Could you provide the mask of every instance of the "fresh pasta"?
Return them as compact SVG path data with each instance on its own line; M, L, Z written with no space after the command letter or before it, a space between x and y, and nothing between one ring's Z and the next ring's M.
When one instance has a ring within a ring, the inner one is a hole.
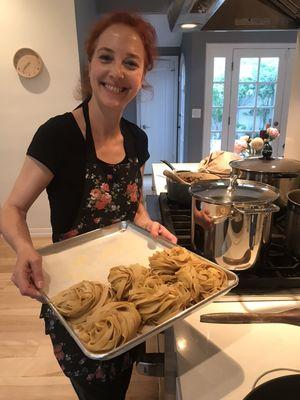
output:
M141 322L141 318L140 315L133 304L129 302L111 302L102 307L97 309L88 317L86 322L75 326L74 331L88 350L99 353L111 350L119 346L135 337Z
M116 295L116 300L125 300L128 298L129 292L132 288L136 287L142 284L149 272L149 269L141 265L137 264L132 264L127 267L125 266L118 266L111 268L108 277L108 281L110 282L111 286L114 291Z
M101 306L111 299L111 296L109 287L98 282L85 280L61 292L52 298L53 303L62 316L69 318L79 318L93 308L97 304Z
M139 329L144 325L159 325L189 307L221 290L227 285L227 275L223 270L215 267L187 250L178 246L156 252L149 258L149 269L139 264L132 264L128 266L121 265L111 268L108 277L108 286L99 282L83 281L65 290L53 297L52 301L57 309L66 319L68 323L88 350L98 353L109 351L117 347L136 336Z

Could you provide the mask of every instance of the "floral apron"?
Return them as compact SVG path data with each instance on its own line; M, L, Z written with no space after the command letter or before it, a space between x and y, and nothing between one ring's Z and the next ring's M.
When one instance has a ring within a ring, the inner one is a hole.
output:
M59 236L58 240L62 240L102 227L106 226L121 220L133 220L137 211L141 196L142 178L132 135L126 131L126 140L124 139L124 146L126 155L123 161L115 165L109 165L97 159L91 128L88 109L88 104L86 100L83 104L83 112L86 124L86 147L87 155L86 160L84 193L78 215L72 228L66 233ZM49 306L42 305L41 318L45 319L45 331L51 338L55 355L65 375L71 378L80 377L89 382L96 380L103 382L109 382L117 377L121 373L132 365L136 355L135 349L109 361L100 361L92 360L85 356L76 343L61 324Z

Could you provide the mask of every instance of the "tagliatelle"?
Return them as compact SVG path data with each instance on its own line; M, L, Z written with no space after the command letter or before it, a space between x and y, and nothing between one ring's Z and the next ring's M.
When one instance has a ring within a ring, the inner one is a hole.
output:
M93 352L103 352L111 350L119 346L135 337L141 322L141 318L133 303L127 302L111 302L102 307L97 309L88 317L86 322L75 326L74 331L87 349Z
M202 299L207 297L222 289L227 281L227 277L224 271L218 269L208 264L204 263L200 261L197 265L196 259L193 263L189 264L181 268L176 274L178 281L182 282L184 286L188 289L194 302L198 302Z
M98 353L109 351L121 345L136 336L138 330L141 324L158 325L164 322L190 306L219 291L226 286L227 276L225 272L183 248L177 246L155 253L149 258L150 264L150 269L138 264L132 264L128 266L118 266L111 268L108 278L111 286L104 285L98 282L84 281L56 295L52 300L59 312L64 316L87 350Z
M127 267L125 266L118 266L111 268L108 276L108 280L110 283L112 288L116 294L116 300L127 300L129 292L132 288L137 287L143 283L146 277L149 273L149 269L139 264L132 264Z
M134 303L142 318L144 324L157 325L176 315L179 312L184 309L190 296L183 287L179 288L174 285L169 286L165 284L158 286L141 287L134 289L129 292L129 301Z
M103 306L106 302L111 300L111 295L109 287L98 282L88 281L84 280L84 281L74 285L67 289L61 292L52 298L53 303L62 316L69 318L79 318L91 310L96 305Z
M191 261L191 257L189 252L186 249L176 246L175 247L158 252L155 252L149 259L149 264L152 271L158 274L163 276L166 282L171 281L177 280L174 276L175 272L179 270L183 266L187 264L187 263Z

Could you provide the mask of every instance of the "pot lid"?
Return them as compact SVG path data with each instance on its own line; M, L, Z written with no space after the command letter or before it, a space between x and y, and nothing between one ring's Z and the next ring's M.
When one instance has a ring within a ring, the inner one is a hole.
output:
M281 157L268 160L258 157L253 158L246 158L242 160L231 161L230 164L231 168L236 168L243 171L256 172L261 172L265 173L283 175L296 174L300 174L300 161L297 160L281 158Z
M192 186L190 190L193 196L205 202L223 205L250 205L248 206L268 204L275 201L279 195L279 191L275 187L260 182L238 179L236 188L231 191L228 189L230 185L230 178L217 181L206 181Z

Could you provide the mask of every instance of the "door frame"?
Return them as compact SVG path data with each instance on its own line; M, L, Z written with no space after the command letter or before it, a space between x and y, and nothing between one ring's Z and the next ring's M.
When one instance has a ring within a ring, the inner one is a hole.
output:
M174 135L174 142L172 145L172 152L175 156L175 161L177 161L178 143L177 144L178 131L177 127L178 105L178 56L160 56L155 59L158 60L174 61L174 68L173 87L174 91L173 104L173 123L172 123ZM141 113L140 94L138 94L136 104L137 125L141 128ZM155 65L153 69L154 70L156 69ZM147 80L147 73L146 78Z
M241 49L255 49L259 50L264 49L272 49L291 50L287 59L286 66L286 72L283 85L283 101L282 105L280 130L285 133L287 124L287 118L289 103L286 99L290 92L291 88L291 74L287 73L291 69L292 63L292 57L296 47L296 43L206 43L205 82L204 97L209 108L204 107L204 117L203 130L202 147L203 151L202 156L206 156L209 152L210 146L210 134L211 112L212 90L213 64L213 57L226 57L225 73L224 106L222 125L222 130L226 133L224 137L228 137L228 129L230 113L230 108L231 93L227 93L231 90L232 82L232 66L234 50ZM285 135L280 135L278 143L278 149L283 147ZM227 141L222 139L222 146ZM226 101L226 93L228 97Z

